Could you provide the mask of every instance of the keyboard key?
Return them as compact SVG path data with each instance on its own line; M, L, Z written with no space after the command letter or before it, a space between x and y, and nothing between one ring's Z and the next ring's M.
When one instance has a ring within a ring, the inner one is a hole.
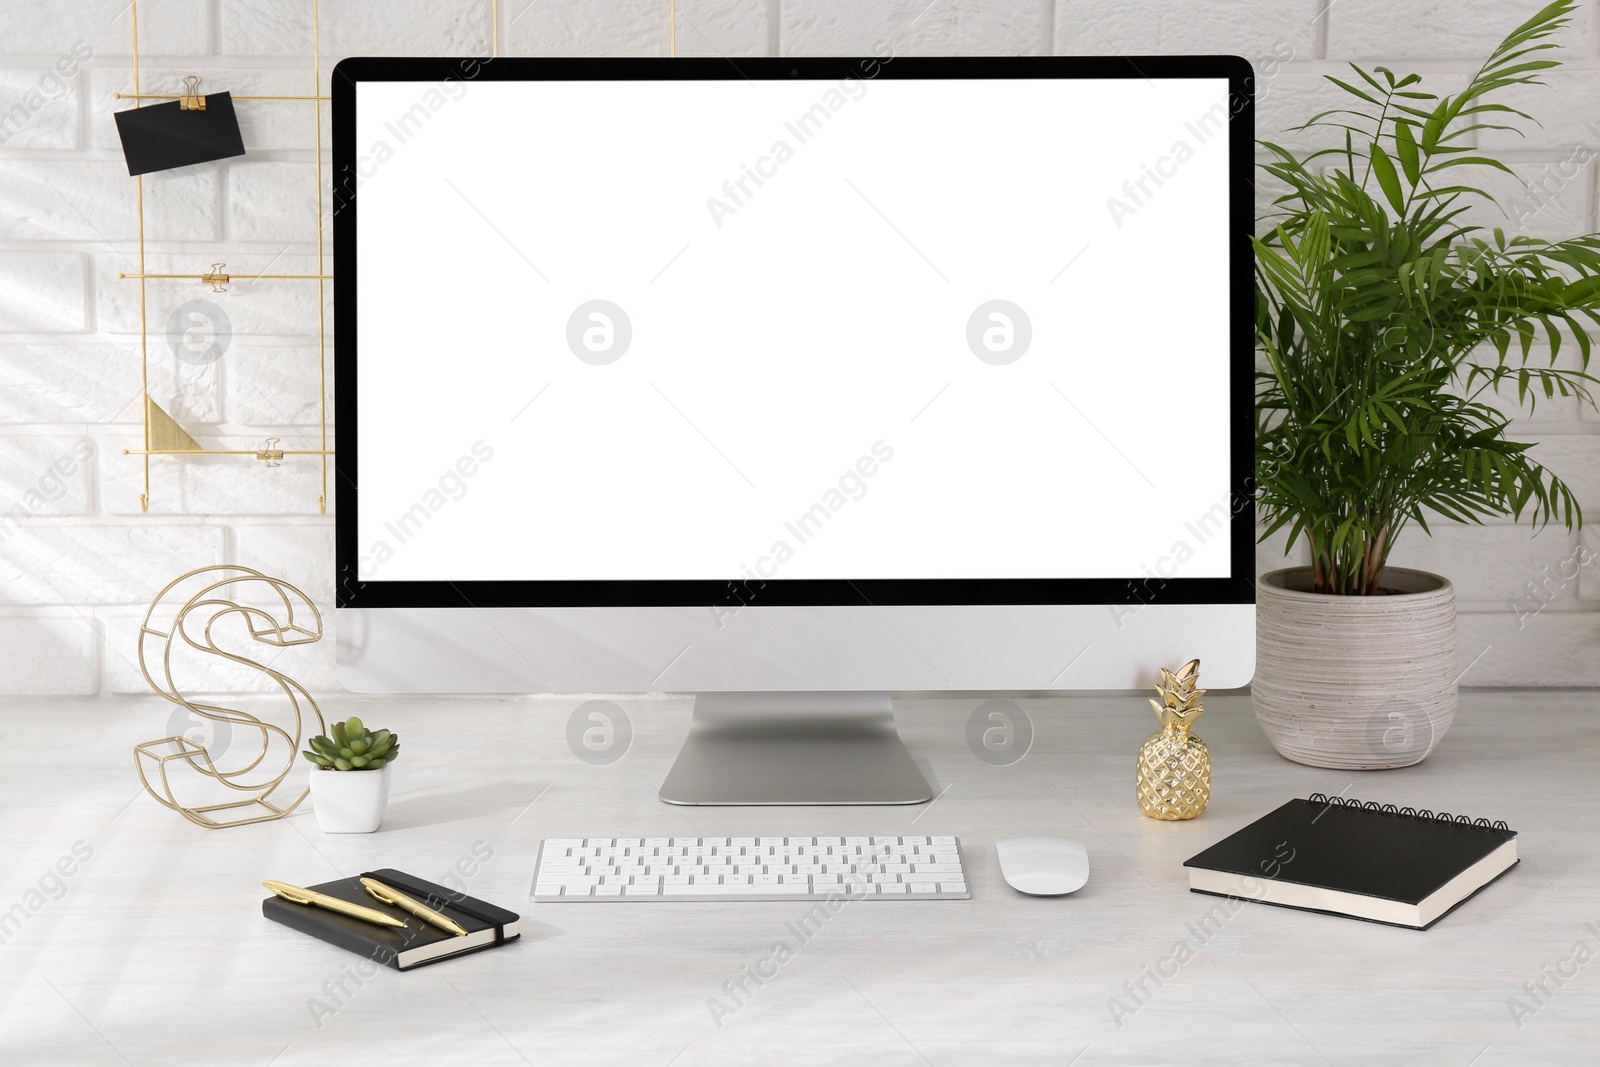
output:
M806 896L811 893L808 885L773 885L704 885L674 886L669 893L663 894L663 899L674 897L718 896Z
M624 887L620 885L600 885L593 888L593 893L595 897L621 897Z
M930 883L914 883L909 885L909 891L913 894L929 894L938 892L938 885Z
M660 892L660 888L653 885L641 885L635 884L624 887L624 896L657 896Z
M946 882L939 885L940 891L944 893L964 893L968 891L964 882Z
M897 894L904 895L908 893L909 887L903 884L897 883L878 884L878 890L879 894Z

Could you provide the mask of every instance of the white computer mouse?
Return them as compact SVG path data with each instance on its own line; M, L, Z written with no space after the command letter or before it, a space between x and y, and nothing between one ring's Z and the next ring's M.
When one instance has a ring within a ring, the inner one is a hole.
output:
M1088 853L1082 844L1072 840L1052 838L1019 838L998 841L995 846L1002 875L1009 885L1021 892L1034 895L1059 895L1074 892L1086 884L1089 872Z

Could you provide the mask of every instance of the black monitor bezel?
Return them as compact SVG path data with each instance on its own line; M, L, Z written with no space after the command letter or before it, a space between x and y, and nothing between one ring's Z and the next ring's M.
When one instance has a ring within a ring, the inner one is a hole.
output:
M1035 605L1246 604L1255 602L1254 407L1254 280L1251 235L1254 225L1254 76L1249 62L1237 56L1037 57L879 57L850 58L655 59L499 58L350 58L337 63L332 76L334 324L334 411L339 440L334 459L339 506L336 510L336 601L339 608L592 607L911 605ZM1029 78L1126 79L1226 78L1229 85L1229 232L1236 235L1229 264L1230 354L1230 573L1228 578L1170 578L1154 571L1114 578L824 580L775 578L752 585L742 574L697 581L368 581L360 578L356 499L358 488L356 258L360 147L355 140L356 87L363 82L397 81L598 80L836 80L850 77L966 79Z

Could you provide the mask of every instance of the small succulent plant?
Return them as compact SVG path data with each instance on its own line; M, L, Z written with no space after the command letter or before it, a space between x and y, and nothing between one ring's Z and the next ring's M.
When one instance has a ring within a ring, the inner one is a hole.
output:
M399 747L397 735L387 730L369 731L358 717L351 716L347 721L333 723L328 735L320 735L311 739L309 749L302 751L304 757L325 770L347 771L380 769L396 759Z

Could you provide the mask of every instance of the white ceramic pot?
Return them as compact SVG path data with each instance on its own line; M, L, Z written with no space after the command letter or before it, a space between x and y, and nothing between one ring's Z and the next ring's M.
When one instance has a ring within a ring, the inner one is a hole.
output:
M1451 725L1458 705L1454 588L1446 578L1407 568L1385 568L1380 584L1392 594L1373 596L1340 596L1312 593L1310 568L1294 568L1269 572L1258 582L1256 674L1250 688L1258 722L1277 751L1293 761L1319 767L1359 770L1385 769L1417 764L1431 752Z
M369 833L378 829L386 808L390 786L392 764L387 764L379 770L346 771L328 770L314 767L310 769L310 797L314 813L321 829L329 833Z

